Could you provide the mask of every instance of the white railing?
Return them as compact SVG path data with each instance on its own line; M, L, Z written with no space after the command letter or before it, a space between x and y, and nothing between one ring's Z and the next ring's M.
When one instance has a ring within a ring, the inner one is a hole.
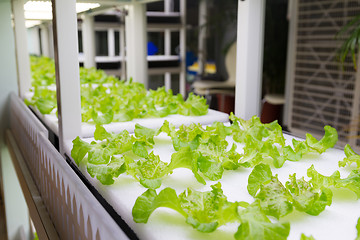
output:
M55 148L48 139L47 130L35 116L15 94L12 94L10 98L11 114L11 131L31 172L45 206L56 229L59 235L60 239L129 239L123 231L71 168L59 152Z

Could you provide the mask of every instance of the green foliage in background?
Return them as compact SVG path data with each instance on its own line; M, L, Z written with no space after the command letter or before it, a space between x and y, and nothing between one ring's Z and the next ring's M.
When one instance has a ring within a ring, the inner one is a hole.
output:
M112 76L108 76L104 71L93 68L88 69L80 68L81 111L81 112L82 116L82 121L97 124L107 124L113 122L121 122L130 121L136 118L163 117L173 114L179 114L187 116L195 116L206 115L208 111L208 107L204 98L194 95L191 92L185 101L181 94L174 95L171 90L167 90L163 87L153 90L146 90L143 84L130 80L129 81L119 80ZM43 114L49 114L56 111L57 105L55 81L55 70L53 60L45 57L32 57L31 58L32 86L32 97L25 99L25 103L35 107Z

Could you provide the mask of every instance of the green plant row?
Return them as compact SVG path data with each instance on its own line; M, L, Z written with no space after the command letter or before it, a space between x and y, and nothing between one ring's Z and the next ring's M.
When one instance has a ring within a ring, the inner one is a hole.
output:
M230 118L233 122L230 126L226 126L222 123L218 122L204 128L200 124L182 125L178 130L166 120L160 129L154 130L135 124L135 135L131 135L125 130L118 134L108 133L103 126L97 125L94 135L95 141L88 143L77 137L73 142L72 157L77 164L84 162L90 175L96 178L104 184L112 184L117 177L123 173L131 175L145 187L154 189L160 187L162 179L177 168L187 168L191 170L199 183L206 184L205 179L216 181L221 179L225 170L234 170L241 167L246 168L253 167L260 163L271 163L278 168L282 166L286 160L293 161L299 161L303 155L310 152L321 153L334 146L337 141L337 133L335 129L329 126L325 126L325 136L319 141L309 134L304 141L293 140L293 146L286 146L281 127L277 122L262 124L257 116L247 121L240 119L231 114ZM154 137L164 132L170 137L175 151L171 156L171 163L162 162L160 158L151 151L154 145ZM244 144L243 153L236 152L238 146L234 143L229 150L226 137L231 135L236 142Z
M282 167L285 161L299 161L306 153L321 154L336 144L338 136L336 130L328 125L324 127L325 133L322 139L318 140L308 133L304 141L292 139L292 146L286 145L281 126L276 122L262 124L257 116L246 121L231 114L230 119L233 123L229 126L217 122L205 128L199 124L183 125L178 129L166 121L160 129L150 129L137 124L133 136L126 131L116 134L107 132L104 127L97 125L94 135L95 141L88 143L78 137L74 140L71 155L77 164L84 164L92 177L96 177L103 184L113 184L121 174L127 174L133 177L148 189L136 201L132 211L135 222L146 223L153 211L160 207L167 207L175 210L185 217L187 223L201 232L212 232L220 226L230 222L240 222L238 230L234 235L236 239L286 239L290 230L290 223L281 223L279 219L289 214L295 209L311 215L319 215L332 201L332 188L348 188L360 196L360 170L355 170L346 178L341 179L338 170L328 177L320 174L312 166L308 170L309 181L297 179L295 174L291 175L284 186L272 173L269 164L277 168ZM205 179L216 181L221 179L224 171L253 167L248 180L248 193L255 198L254 203L238 202L228 202L219 183L212 186L212 191L200 192L190 189L178 195L173 188L165 188L157 194L156 189L161 186L162 179L178 168L189 168L198 182L206 184ZM170 163L163 162L152 150L155 143L154 138L163 132L171 138L174 151ZM360 162L359 157L348 144L345 149L346 157L338 163L340 167ZM238 152L236 143L228 148L228 135L243 146L243 152ZM302 234L301 239L313 239ZM279 220L270 222L269 216Z
M254 197L254 202L250 204L246 202L229 202L223 193L220 182L211 186L212 190L207 192L201 192L189 189L178 195L176 193L174 189L168 187L162 190L157 194L155 190L149 189L137 198L132 210L132 214L135 222L140 223L147 223L150 216L157 208L164 207L173 209L185 217L186 223L201 232L207 233L215 231L220 226L233 222L241 223L233 237L238 240L253 239L287 239L290 231L290 222L281 222L279 219L289 214L295 209L300 212L304 212L310 215L318 215L325 210L326 206L330 206L332 202L332 193L331 188L346 188L353 192L360 198L360 174L359 170L352 171L348 177L341 179L338 171L334 172L331 176L324 176L317 172L313 165L308 169L307 174L310 180L305 182L304 178L296 179L296 174L289 175L289 179L284 186L279 180L277 176L273 176L269 165L261 163L254 168L248 178L248 183L247 188L250 195ZM312 237L307 237L303 234L300 239L315 239ZM357 229L359 238L360 223L358 219ZM269 216L275 217L277 221L270 221Z
M179 114L187 116L195 116L206 115L208 111L208 106L204 98L190 93L186 101L181 94L174 95L171 90L166 91L164 87L159 88L156 90L146 90L143 84L135 82L130 79L129 81L119 80L115 77L106 75L103 70L97 70L93 68L88 69L80 67L81 114L83 122L98 124L107 124L113 122L121 122L130 121L136 118L163 117L173 114ZM45 57L37 57L31 56L32 88L33 95L30 99L26 99L24 103L35 107L43 114L49 114L57 110L57 103L55 85L55 69L53 60Z

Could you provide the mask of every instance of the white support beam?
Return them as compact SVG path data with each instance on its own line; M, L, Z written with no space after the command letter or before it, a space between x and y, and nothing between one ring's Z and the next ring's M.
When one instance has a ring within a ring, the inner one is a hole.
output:
M52 0L53 12L53 24L55 59L57 96L59 128L59 137L60 153L64 155L64 145L65 141L72 140L77 136L81 136L81 116L80 93L79 67L78 56L78 45L77 22L77 17L75 4L77 0Z
M261 99L262 73L263 53L264 29L264 21L266 0L238 0L238 21L237 38L236 85L235 115L244 119L249 119L254 115L260 115Z
M0 54L1 52L0 61L0 117L0 150L2 146L4 138L5 131L9 126L9 116L10 112L9 105L9 95L11 92L18 93L16 59L14 37L14 33L12 23L11 14L12 10L11 1L9 0L7 1L0 1ZM1 185L0 190L1 192Z
M84 63L84 67L87 68L96 67L95 56L96 56L95 43L95 39L94 20L94 16L92 16L87 14L83 14L82 17L83 22L82 25L82 39L83 45Z
M113 28L109 28L111 29L108 29L108 55L112 57L116 56L115 55L115 32Z
M119 30L119 41L120 47L121 63L121 79L125 80L127 78L126 75L126 63L125 46L125 28L123 27L122 26Z
M292 101L294 81L293 81L295 73L294 71L295 67L296 46L296 42L297 38L296 39L297 23L297 12L298 0L288 0L288 19L289 23L288 30L288 35L287 58L286 68L285 89L285 100L283 118L283 124L291 128L291 115L292 117L291 110L293 105Z
M179 83L180 85L179 90L181 94L185 97L186 93L186 0L180 0L180 9L181 21L182 27L180 31L180 61L181 59L180 66L181 69Z
M24 98L25 93L30 89L31 85L30 63L29 56L27 38L27 31L25 26L24 7L24 0L12 0L12 8L14 19L14 26L15 44L16 54L17 68L18 78L19 94L21 98Z
M165 29L164 36L164 50L165 56L170 56L171 54L171 31L169 29ZM168 72L166 72L165 75L165 89L167 90L171 89L171 74Z
M41 47L41 51L42 55L46 57L50 57L50 51L49 34L49 29L48 24L45 23L40 25L40 29Z
M132 4L127 6L128 15L127 15L125 20L126 40L126 45L127 79L132 77L134 81L139 82L144 84L147 89L148 83L148 77L147 54L147 42L146 19L146 8L145 4L134 2Z
M206 44L207 26L206 28L207 20L207 0L200 0L199 5L199 14L198 25L199 29L198 42L198 66L199 66L198 70L198 74L201 75L205 72L204 71L206 63L206 50L207 46Z
M170 56L171 54L171 33L170 29L165 29L164 34L164 49L165 47L164 52L165 56Z
M358 137L355 136L359 136L360 126L360 70L356 71L356 75L355 80L353 94L353 100L351 114L350 133L351 139L350 137L349 144L353 147L358 146L357 143ZM358 52L357 60L358 64L360 60L360 55Z
M165 13L169 14L170 13L174 11L174 0L164 0L164 9Z

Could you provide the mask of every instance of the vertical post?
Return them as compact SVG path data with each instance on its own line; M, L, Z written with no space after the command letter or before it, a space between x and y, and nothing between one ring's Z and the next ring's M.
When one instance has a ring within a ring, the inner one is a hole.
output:
M31 81L30 64L27 39L27 33L25 25L24 8L24 0L12 0L12 8L14 19L14 26L15 44L17 67L19 92L20 98L24 98L25 93L30 89L31 85Z
M164 36L164 50L165 56L170 56L171 54L171 33L170 29L165 29ZM170 72L166 72L165 75L165 89L167 90L171 89L171 74Z
M11 0L5 1L0 1L0 54L1 52L0 59L0 151L3 144L5 130L8 128L9 116L9 110L8 97L11 92L18 92L17 78L16 59L14 39L14 33L12 28L11 11Z
M41 49L42 55L46 57L50 57L50 53L49 36L49 31L48 26L45 22L44 24L41 24L40 27L41 33L40 31L41 37Z
M289 23L287 56L286 74L285 85L285 96L286 102L284 105L283 124L291 129L291 120L292 102L294 79L295 60L296 48L296 42L297 20L297 0L289 0L288 4L288 17Z
M360 147L357 143L358 137L360 129L360 73L359 69L356 73L354 86L353 95L353 100L351 114L350 133L351 139L350 137L349 143L352 147L356 147L359 149ZM358 64L360 59L360 54L358 53L357 60Z
M205 67L206 63L206 44L207 26L206 28L207 20L207 0L200 0L199 5L199 26L198 47L198 67L199 65L198 74L200 75L204 74Z
M126 40L126 48L127 76L128 78L132 77L136 81L144 84L147 89L148 83L148 77L147 54L147 42L146 19L146 11L145 4L136 2L132 2L131 5L127 5L128 13L125 20Z
M87 68L96 67L95 56L96 56L95 45L95 38L94 23L94 19L93 15L85 14L81 16L83 21L82 26L82 37L83 45L84 63L84 67Z
M113 28L109 28L111 29L108 29L108 54L110 57L114 57L115 55L115 32Z
M120 28L119 35L120 48L121 60L121 79L125 80L127 78L126 73L126 63L125 46L125 30L123 26ZM123 20L123 17L122 18Z
M181 22L182 26L180 32L180 69L181 67L180 76L180 92L185 98L186 92L186 0L180 0L180 8Z
M174 11L174 0L164 0L164 9L166 14L167 14Z
M9 117L9 93L18 91L17 80L16 58L14 38L15 36L12 27L12 21L11 17L12 7L14 12L14 5L11 4L11 0L0 1L0 59L0 137L0 170L1 184L0 189L3 193L3 201L5 209L6 219L6 223L7 239L11 240L15 239L19 239L18 233L21 228L25 230L29 239L29 217L26 202L23 196L14 167L12 163L9 151L4 142L5 131L8 127ZM16 16L21 13L17 11L17 15L13 12L14 16L14 22L20 21ZM27 43L25 38L25 40L25 46Z
M237 38L236 85L236 89L235 110L236 116L246 119L250 119L254 115L259 115L260 111L261 97L262 73L263 51L264 25L264 20L266 0L238 0L238 21Z
M77 23L76 4L76 0L52 0L53 16L54 49L55 59L56 79L58 112L59 128L59 135L60 153L64 155L64 145L65 141L72 140L77 136L81 136L81 122L80 87L79 73L78 50Z

